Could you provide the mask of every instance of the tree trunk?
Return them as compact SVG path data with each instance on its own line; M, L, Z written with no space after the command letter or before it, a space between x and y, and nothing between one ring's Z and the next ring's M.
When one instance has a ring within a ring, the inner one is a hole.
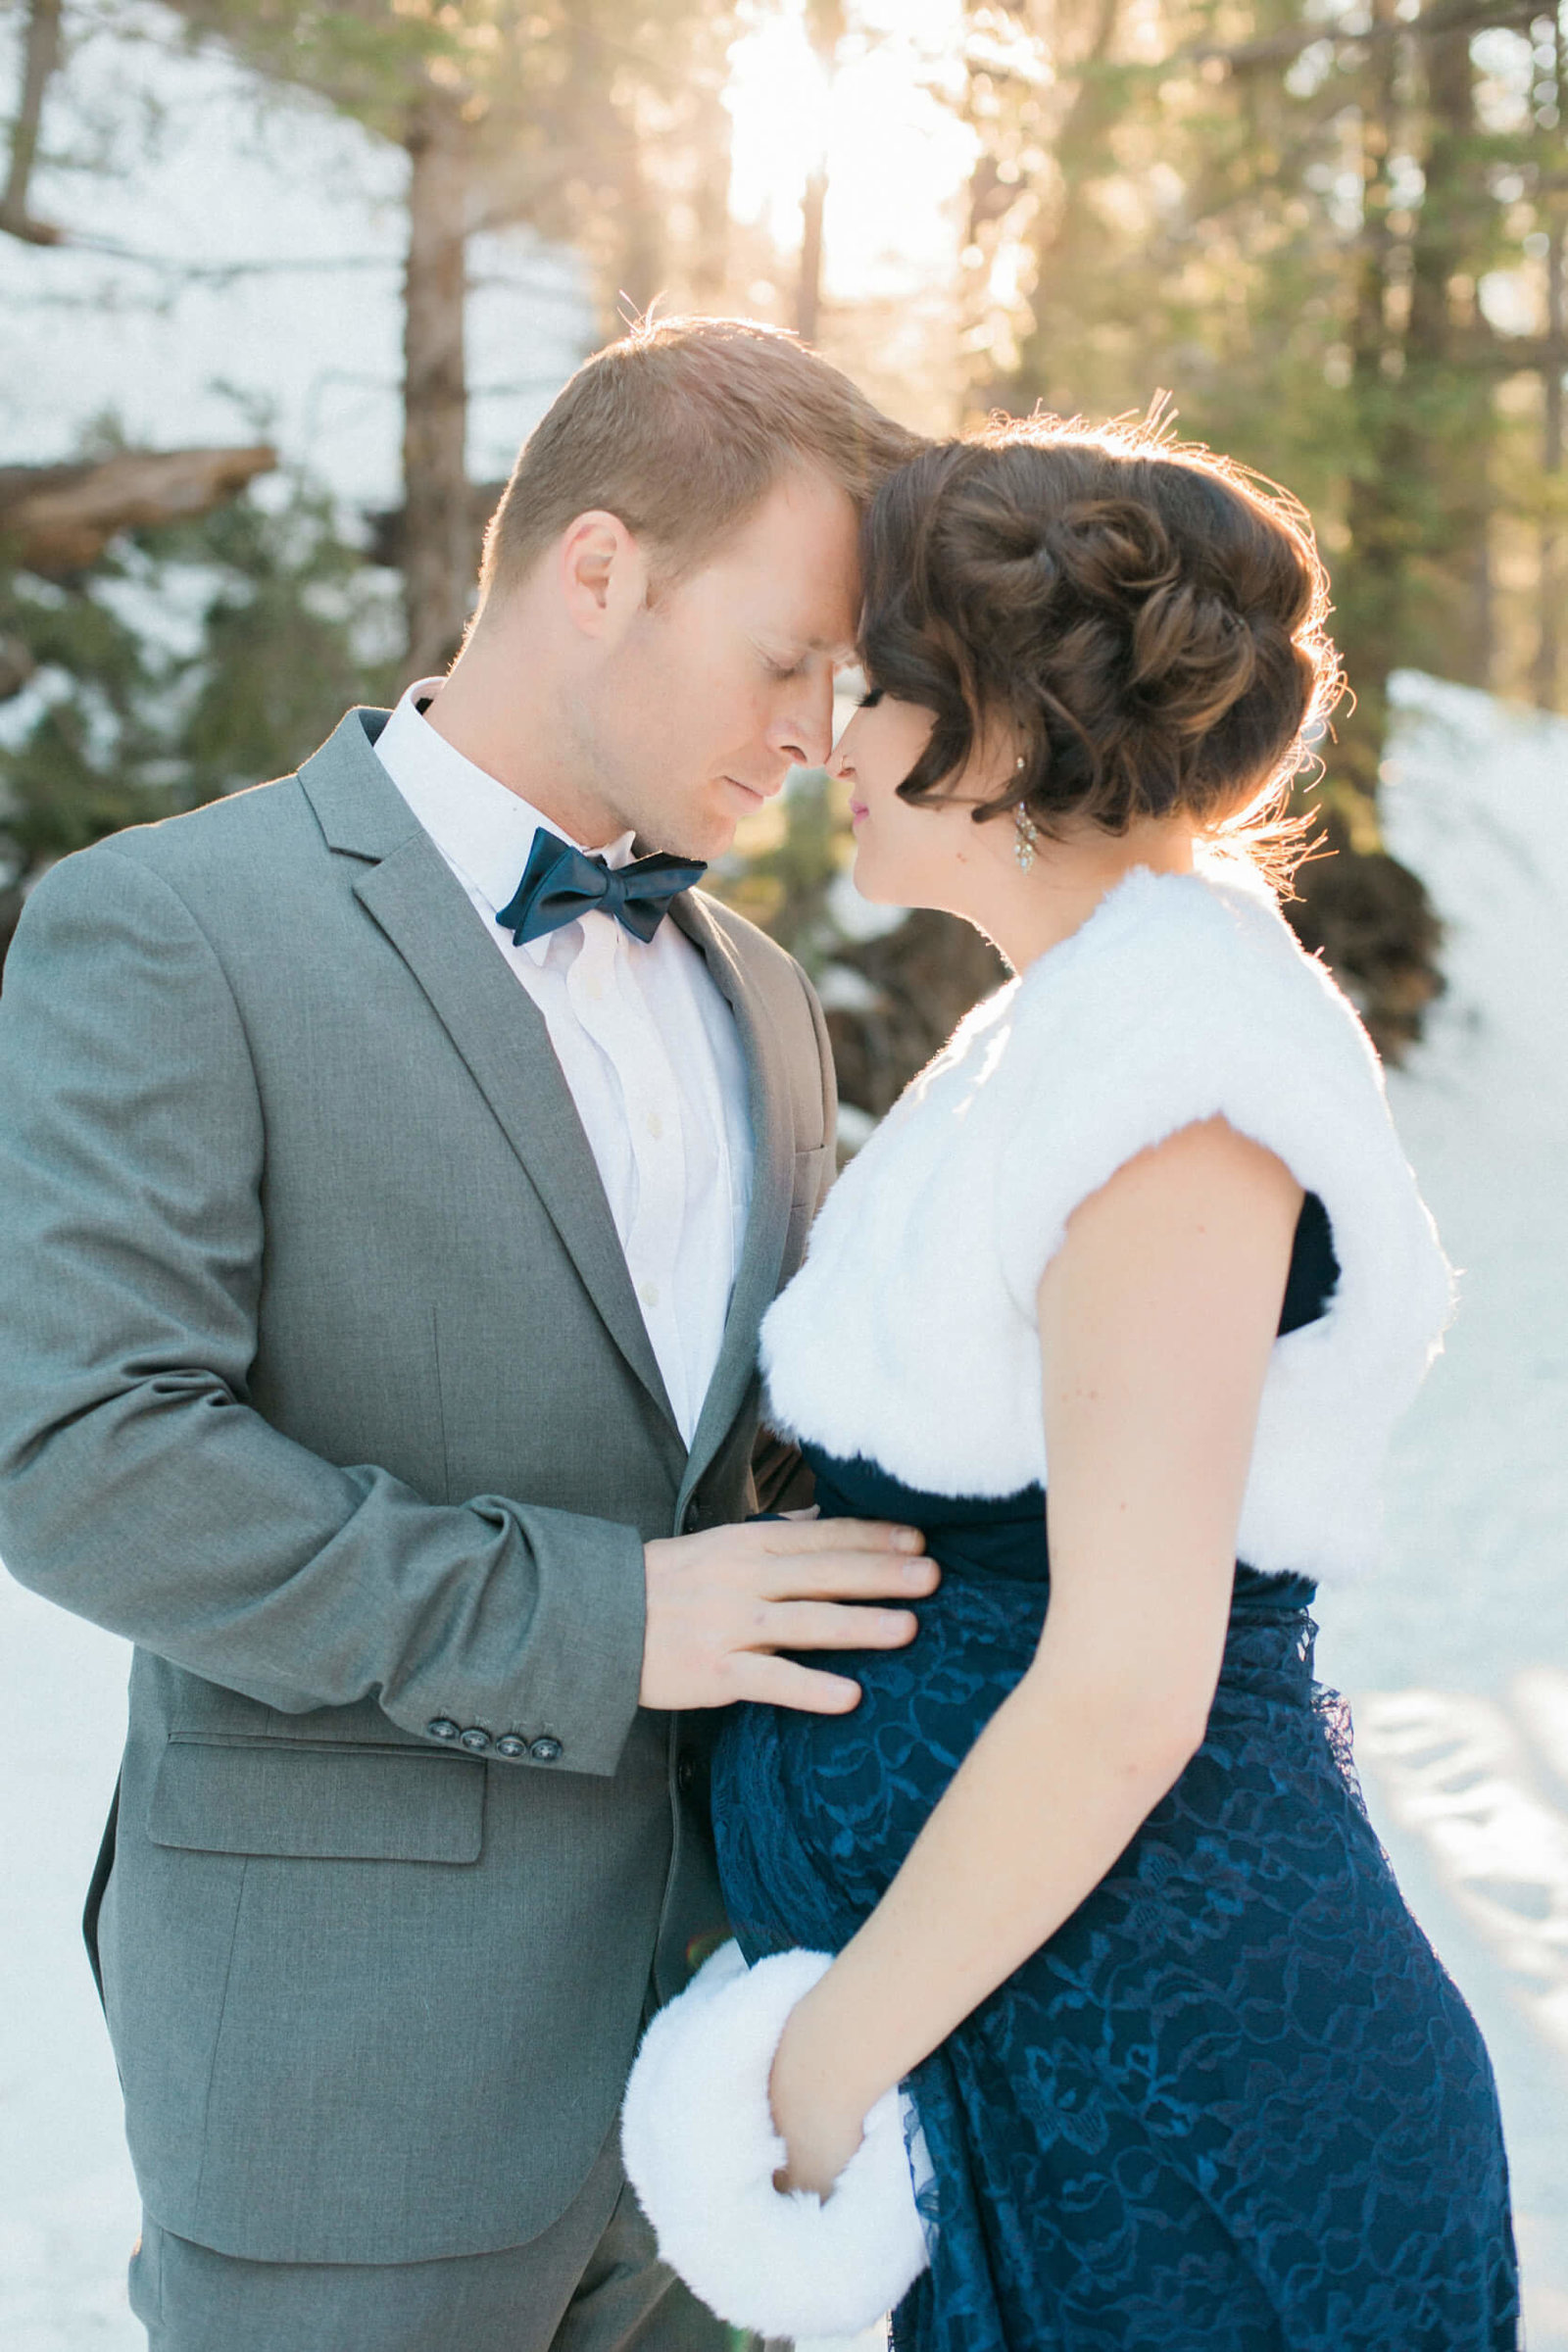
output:
M1039 403L1065 416L1094 404L1072 378L1080 359L1081 337L1073 331L1079 310L1076 290L1102 268L1105 240L1089 198L1089 184L1111 170L1109 135L1118 112L1117 94L1103 73L1120 24L1121 0L1091 0L1081 54L1063 69L1063 80L1076 76L1075 87L1051 143L1060 189L1057 205L1042 204L1035 228L1036 278L1031 328L1021 341L1017 378L1007 390L1007 405L1024 414Z
M1397 141L1396 0L1373 0L1373 27L1384 36L1372 46L1365 66L1361 117L1362 220L1355 268L1350 388L1354 420L1347 513L1353 561L1335 583L1343 632L1349 650L1355 702L1336 719L1337 765L1369 803L1375 799L1386 720L1386 678L1399 658L1404 622L1404 552L1397 482L1403 464L1402 387L1392 365L1397 353L1388 318L1396 242L1388 220L1392 202L1392 160Z
M806 28L821 74L820 94L824 120L808 130L823 142L809 171L803 195L803 233L797 294L795 326L803 342L815 343L819 332L823 264L823 224L827 190L826 136L826 107L845 25L843 0L808 0Z
M634 130L629 123L620 126L620 147L616 162L617 200L616 211L618 257L615 270L616 291L635 316L643 317L653 308L663 288L664 261L662 209L644 174L641 154ZM624 331L617 322L614 332Z
M1536 701L1543 710L1556 710L1561 662L1561 606L1566 587L1562 575L1562 528L1556 507L1564 466L1564 371L1568 365L1568 320L1565 317L1565 219L1560 210L1552 220L1547 253L1548 288L1547 361L1544 372L1543 467L1551 504L1542 525L1540 539L1539 630L1533 680Z
M62 230L31 218L28 201L29 185L38 150L43 103L47 86L61 61L61 0L31 0L24 45L22 85L11 140L8 175L0 201L0 230L30 243L48 245L62 242Z
M814 343L818 335L823 249L822 232L827 183L825 168L817 167L809 173L803 197L803 230L795 322L796 330L804 342Z
M1544 370L1543 467L1549 502L1540 532L1539 574L1539 633L1533 672L1533 688L1538 705L1544 710L1556 709L1561 665L1562 528L1557 503L1564 467L1564 372L1568 366L1568 208L1562 195L1554 195L1550 210L1546 261L1547 283L1546 355ZM1555 28L1555 96L1559 114L1568 109L1568 36L1560 12Z
M472 175L471 139L457 98L432 90L411 111L404 141L411 163L408 256L405 275L404 594L410 677L443 672L460 645L470 607L477 554L466 472L466 400L465 326L466 238Z
M20 692L35 672L36 662L30 649L20 638L0 633L0 702L4 702Z
M722 80L717 73L703 85L697 115L698 182L694 195L694 246L691 278L694 304L700 313L722 303L728 278L730 244L730 191L732 169L732 120L722 102Z
M1491 201L1479 164L1469 29L1445 29L1428 34L1424 42L1429 128L1423 167L1425 184L1411 249L1411 288L1404 381L1408 415L1423 419L1418 458L1408 484L1425 599L1432 609L1426 633L1444 674L1486 688L1492 672L1493 601L1489 540L1493 496L1489 475L1494 406L1491 372L1467 361L1462 345L1476 322L1456 311L1474 304L1474 281L1485 266Z

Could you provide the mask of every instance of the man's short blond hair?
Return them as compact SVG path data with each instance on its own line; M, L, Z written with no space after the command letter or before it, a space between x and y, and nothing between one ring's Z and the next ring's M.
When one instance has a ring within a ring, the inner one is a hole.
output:
M611 512L652 552L662 580L688 573L752 514L792 467L810 466L843 489L862 514L883 477L921 446L918 437L883 415L847 376L787 332L739 318L674 318L644 322L582 365L527 440L486 533L480 579L483 599L514 589L576 516L593 509Z

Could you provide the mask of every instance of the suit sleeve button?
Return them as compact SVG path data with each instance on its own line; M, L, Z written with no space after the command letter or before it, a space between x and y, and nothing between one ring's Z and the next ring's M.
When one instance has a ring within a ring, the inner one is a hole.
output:
M490 1734L483 1727L471 1726L462 1731L460 1736L461 1743L467 1749L476 1753L483 1752L491 1745Z
M499 1737L495 1743L497 1753L501 1756L510 1759L520 1757L527 1752L527 1742L516 1734L507 1734Z
M543 1736L532 1740L528 1749L529 1758L539 1763L550 1763L559 1759L563 1752L561 1740L549 1736Z
M460 1727L456 1722L448 1718L438 1718L429 1722L426 1727L426 1735L433 1740L448 1742L457 1740L460 1737Z

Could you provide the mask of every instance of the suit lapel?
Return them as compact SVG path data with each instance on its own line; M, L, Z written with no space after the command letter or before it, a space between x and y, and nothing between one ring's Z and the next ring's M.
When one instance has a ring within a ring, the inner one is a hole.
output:
M678 1437L674 1416L637 1300L596 1163L539 1010L484 935L467 897L375 758L372 747L382 713L356 710L299 774L332 848L367 860L354 892L422 989L531 1181L611 1336Z
M733 1011L747 1063L755 1154L752 1196L741 1258L731 1298L720 1351L693 1438L681 1499L690 1494L714 1456L741 1406L756 1367L758 1326L774 1295L783 1258L793 1194L794 1144L789 1078L782 1044L759 990L749 981L734 951L701 895L691 891L672 902L670 915L706 958L709 971Z

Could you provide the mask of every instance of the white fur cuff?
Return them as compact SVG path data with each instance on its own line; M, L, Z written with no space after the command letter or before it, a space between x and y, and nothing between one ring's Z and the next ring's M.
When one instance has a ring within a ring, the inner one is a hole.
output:
M883 2094L864 2121L862 2141L824 2201L808 2191L777 2191L772 2182L788 2152L773 2124L768 2089L770 2072L788 2015L831 1965L827 1955L795 1949L748 1967L733 1941L710 1958L687 1989L651 2024L632 2071L621 2113L625 2169L656 2233L661 2256L720 2319L766 2335L851 2334L872 2324L899 2301L928 2261L905 2145L898 2089Z

